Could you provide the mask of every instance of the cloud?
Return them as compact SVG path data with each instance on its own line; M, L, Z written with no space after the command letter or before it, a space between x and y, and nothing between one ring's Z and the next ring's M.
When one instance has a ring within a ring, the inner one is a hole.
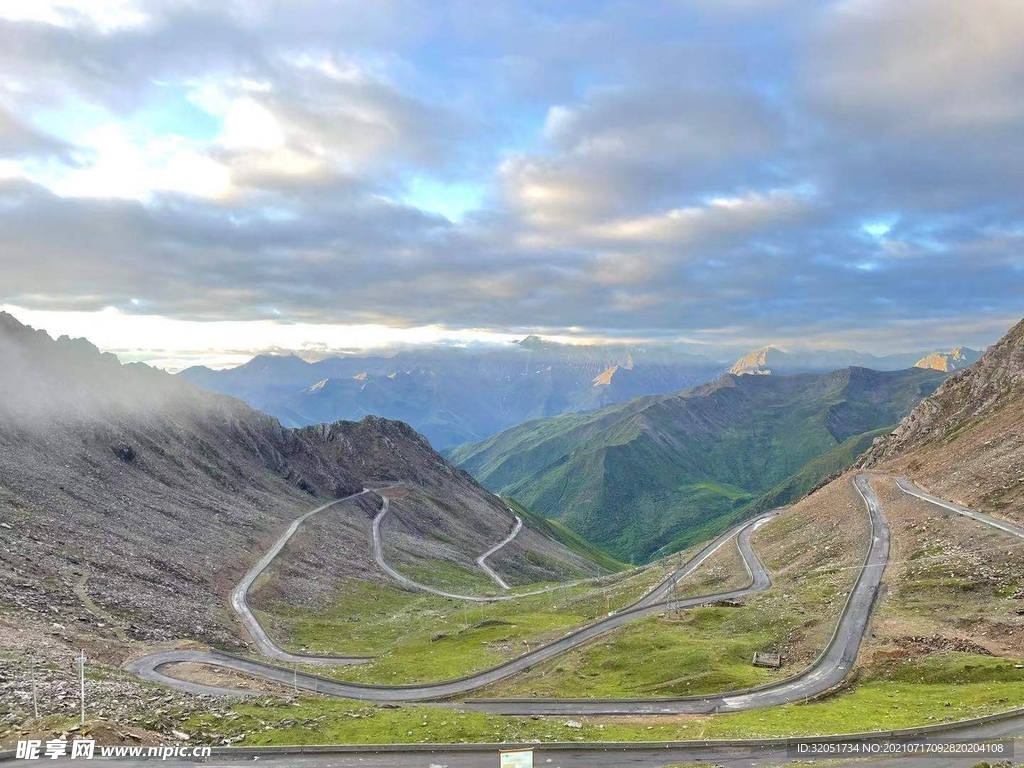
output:
M893 136L918 139L937 134L963 136L964 132L999 130L1018 125L1024 116L1024 13L1016 0L980 0L967 4L953 0L906 0L897 4L880 0L845 0L834 5L823 19L813 44L809 75L811 92L839 119Z
M32 156L48 156L58 159L68 160L70 147L65 143L36 129L7 110L0 106L0 158L22 158Z
M987 206L1006 194L1018 196L1012 180L1024 170L1024 47L1024 9L1014 0L984 0L968 4L950 0L909 0L897 4L875 0L844 0L827 7L806 38L802 63L801 98L811 117L820 120L827 145L817 147L816 165L837 187L841 185L886 204L942 213Z
M660 89L631 88L603 89L574 106L557 105L549 109L543 128L547 152L509 160L503 168L508 198L530 222L542 227L573 227L592 217L620 215L660 207L674 207L714 190L728 191L738 184L749 186L768 179L769 175L756 172L756 163L780 145L780 117L754 92L724 94L670 86Z
M615 221L599 226L594 233L597 239L623 242L671 244L684 247L703 240L724 236L740 237L766 225L777 226L800 215L808 208L808 201L801 195L781 190L774 190L767 193L750 193L737 197L712 199L705 205L674 209L665 213Z
M580 1L548 6L517 2L266 2L217 4L105 0L96 4L39 3L30 15L0 3L0 247L0 302L34 310L82 311L222 323L369 325L644 338L693 338L721 348L779 339L868 343L877 350L954 335L959 323L969 344L1023 309L1024 81L1021 48L1024 12L1010 0L986 0L969 8L952 0L870 0L636 4Z

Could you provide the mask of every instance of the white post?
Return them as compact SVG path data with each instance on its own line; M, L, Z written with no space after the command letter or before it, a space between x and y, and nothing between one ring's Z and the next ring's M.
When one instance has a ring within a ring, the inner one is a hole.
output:
M85 725L85 690L84 671L86 659L83 648L78 659L80 668L80 695L81 703L80 724L83 729Z
M293 693L296 700L298 695L297 682L297 670L293 670Z
M31 684L34 718L38 720L39 714L37 697L36 674L36 661L34 655L30 660L31 666Z

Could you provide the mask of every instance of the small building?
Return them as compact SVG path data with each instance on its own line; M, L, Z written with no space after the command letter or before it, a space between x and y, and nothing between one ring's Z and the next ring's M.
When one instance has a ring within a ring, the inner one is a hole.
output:
M755 652L753 658L753 665L757 667L777 668L781 667L781 654L774 652Z

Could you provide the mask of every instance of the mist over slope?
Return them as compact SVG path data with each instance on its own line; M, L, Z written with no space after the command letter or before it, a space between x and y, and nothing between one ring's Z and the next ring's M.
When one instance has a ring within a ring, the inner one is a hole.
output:
M402 560L424 559L472 568L474 558L508 533L513 518L503 504L462 471L446 463L423 438L405 424L378 418L293 429L233 398L207 392L177 377L140 365L122 365L84 340L53 339L0 313L0 535L0 608L46 620L57 612L83 613L82 590L136 638L196 637L220 644L237 644L240 633L226 604L226 594L245 570L298 514L368 486L400 482L403 493L388 521L416 549ZM528 526L506 559L510 581L536 581L600 572L600 566ZM369 525L380 499L364 496L330 511L336 523L327 542L333 560L359 578L383 578L370 555Z
M940 496L1024 520L1024 325L1023 321L1012 329L977 362L952 374L940 388L910 413L892 434L877 441L862 463L867 467L879 467L903 473Z
M777 504L793 500L829 475L848 467L878 429L893 425L939 385L945 374L921 369L886 372L851 367L824 375L768 376L724 376L717 381L673 395L641 398L603 410L525 423L486 440L452 449L447 455L489 487L516 498L532 508L562 522L622 559L641 558L689 543L718 530L770 490Z

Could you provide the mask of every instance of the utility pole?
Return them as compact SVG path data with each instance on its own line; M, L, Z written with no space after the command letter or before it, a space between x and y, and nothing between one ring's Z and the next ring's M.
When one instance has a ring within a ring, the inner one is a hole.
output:
M85 711L86 707L85 698L85 682L84 673L86 657L82 649L78 658L80 670L80 696L81 702L80 725L83 729L85 725Z
M30 674L34 717L37 721L39 717L36 680L36 660L33 655L30 659Z

